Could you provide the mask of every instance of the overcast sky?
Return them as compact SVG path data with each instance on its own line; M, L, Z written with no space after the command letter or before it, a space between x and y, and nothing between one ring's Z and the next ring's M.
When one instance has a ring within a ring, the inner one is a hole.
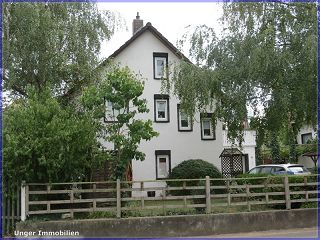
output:
M148 21L175 46L177 41L186 31L185 27L189 25L196 26L196 25L205 24L215 28L217 32L220 30L218 24L218 19L222 14L222 3L207 2L207 3L194 3L186 2L180 3L164 2L130 3L103 2L105 3L97 3L100 10L108 10L119 13L123 17L126 22L127 28L127 32L125 29L116 32L112 39L106 43L103 44L101 52L101 57L107 57L120 47L120 46L132 36L132 22L138 11L141 18L144 22L144 26ZM185 50L184 52L188 57L188 54Z

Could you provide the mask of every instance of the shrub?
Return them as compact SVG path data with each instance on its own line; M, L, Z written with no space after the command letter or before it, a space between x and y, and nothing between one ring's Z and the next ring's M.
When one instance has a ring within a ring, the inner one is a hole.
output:
M241 174L237 176L237 179L233 181L233 184L236 185L264 185L268 183L274 183L272 179L271 181L270 175L264 174L250 174L244 173L246 174ZM265 187L263 188L250 188L250 192L253 193L261 193L265 192L270 191L271 188ZM253 200L262 200L263 198L264 197L257 196L255 197L251 197L248 199ZM240 188L242 189L237 189L237 192L235 193L242 193L246 192L246 189L244 188Z
M207 175L211 178L222 178L221 174L217 167L210 163L200 159L191 159L182 162L172 169L170 176L169 174L169 179L204 179ZM168 195L169 194L177 196L188 195L205 195L205 189L198 189L196 190L174 190L168 191ZM186 186L204 186L206 181L196 180L194 181L186 181ZM183 186L183 181L167 181L168 186L173 187L179 187ZM201 204L205 203L205 197L198 199L192 199L193 204ZM215 185L219 185L224 184L223 181L215 181ZM202 208L197 208L197 210L202 210Z
M238 185L242 185L246 184L251 185L266 185L266 187L262 188L250 188L250 192L254 193L275 192L284 192L284 186L272 187L267 187L267 183L268 184L284 184L284 175L277 175L255 174L243 174L238 176L240 179L235 180ZM290 192L303 191L310 190L316 190L316 186L290 186ZM290 184L299 183L304 183L304 176L294 175L289 175L288 180ZM304 199L306 195L302 194L291 194L290 197L291 200L300 199ZM286 198L282 195L275 195L268 198L271 200L283 200ZM299 202L291 202L291 208L301 208L301 203ZM308 176L308 182L317 182L316 176ZM286 204L278 204L273 206L273 208L284 208ZM253 197L250 199L260 200L264 200L264 197ZM316 197L313 194L312 197Z
M89 219L93 219L108 218L114 218L116 217L116 213L111 211L97 211L99 212L95 212L89 213L89 214L87 218Z
M204 178L208 176L212 178L221 178L222 176L220 172L217 167L210 163L206 161L199 159L190 159L192 160L187 160L182 162L172 169L171 173L169 177L171 179L195 179Z

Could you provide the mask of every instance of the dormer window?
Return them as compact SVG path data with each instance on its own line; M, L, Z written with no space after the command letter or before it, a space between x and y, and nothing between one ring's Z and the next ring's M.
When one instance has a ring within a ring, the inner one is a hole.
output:
M167 79L168 59L168 53L153 53L153 63L154 75L154 79Z

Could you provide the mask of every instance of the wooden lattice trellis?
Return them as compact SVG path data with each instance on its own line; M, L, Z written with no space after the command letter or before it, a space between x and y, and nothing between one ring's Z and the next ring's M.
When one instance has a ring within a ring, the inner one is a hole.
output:
M220 156L221 160L221 163L222 175L227 178L234 177L239 174L243 173L243 158L242 160L243 155L241 151L236 148L230 148L228 149L224 149Z

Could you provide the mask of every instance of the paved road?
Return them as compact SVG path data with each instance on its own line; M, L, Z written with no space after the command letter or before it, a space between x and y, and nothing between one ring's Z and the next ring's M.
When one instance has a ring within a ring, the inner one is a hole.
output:
M252 232L248 233L230 234L213 235L207 236L199 236L199 238L279 238L317 238L318 235L317 228L300 228L298 229L279 230L269 231Z

